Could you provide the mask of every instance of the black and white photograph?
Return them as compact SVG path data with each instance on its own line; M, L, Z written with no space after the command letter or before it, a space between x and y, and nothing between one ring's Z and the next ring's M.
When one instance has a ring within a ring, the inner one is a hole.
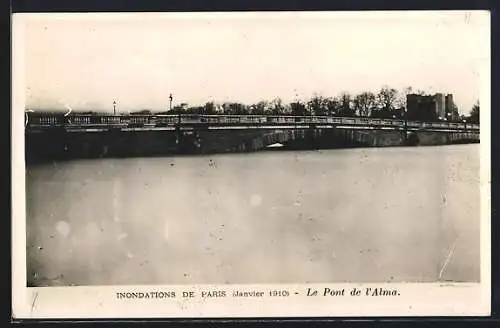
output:
M483 67L489 64L489 12L421 12L219 13L55 14L16 15L22 22L22 33L16 35L22 48L20 77L24 108L12 108L24 127L23 151L25 227L25 287L61 287L159 285L210 285L368 283L482 283L483 271L481 258L482 226L482 203L482 145L484 111L489 111Z

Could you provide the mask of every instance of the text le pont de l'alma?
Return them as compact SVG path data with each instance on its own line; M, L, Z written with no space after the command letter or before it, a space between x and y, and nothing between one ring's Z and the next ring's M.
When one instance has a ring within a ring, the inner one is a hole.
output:
M400 292L396 289L390 289L378 287L379 288L373 288L369 287L363 288L354 288L346 290L346 288L337 289L333 289L326 287L321 290L310 288L307 289L306 296L400 296Z

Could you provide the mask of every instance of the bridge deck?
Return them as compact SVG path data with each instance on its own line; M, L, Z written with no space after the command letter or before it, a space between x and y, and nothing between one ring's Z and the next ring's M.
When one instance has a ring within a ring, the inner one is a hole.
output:
M100 132L113 130L126 131L139 131L186 130L203 129L212 130L255 129L349 129L384 130L395 130L416 131L425 130L447 132L479 132L479 125L465 122L424 122L408 121L401 119L388 119L353 117L305 116L262 116L240 115L138 115L105 116L85 115L49 115L41 113L26 113L26 131L42 131L50 129L62 129L68 132Z

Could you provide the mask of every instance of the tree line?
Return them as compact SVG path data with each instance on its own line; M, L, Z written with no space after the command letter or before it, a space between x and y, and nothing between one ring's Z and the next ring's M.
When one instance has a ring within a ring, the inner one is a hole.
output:
M219 114L228 115L262 115L331 116L356 117L385 118L405 118L407 114L406 107L406 98L408 94L427 95L426 92L408 87L401 91L384 85L377 93L366 91L356 94L343 92L336 96L328 97L315 93L310 99L304 101L299 99L289 103L285 103L278 97L270 101L261 101L251 104L246 104L238 102L226 102L220 105L213 102L208 102L204 105L192 106L186 103L179 103L170 110L160 113L165 114L194 114L215 115ZM462 115L453 120L479 123L479 102L477 102L467 115ZM423 121L436 121L440 119L435 113L429 112L419 118ZM151 111L145 110L131 113L132 114L151 114Z
M310 115L321 116L344 116L351 117L355 116L389 118L396 117L403 117L406 100L406 93L403 98L395 88L384 87L376 94L368 91L355 95L345 92L333 97L326 97L319 94L315 94L309 99L304 101L299 99L289 103L285 103L278 97L270 101L263 100L252 104L245 104L237 102L226 102L218 106L213 102L208 102L204 105L200 106L190 106L186 103L181 103L176 105L170 110L161 113L176 114L203 114L248 115L289 115L306 116ZM147 111L135 112L138 113L144 113Z

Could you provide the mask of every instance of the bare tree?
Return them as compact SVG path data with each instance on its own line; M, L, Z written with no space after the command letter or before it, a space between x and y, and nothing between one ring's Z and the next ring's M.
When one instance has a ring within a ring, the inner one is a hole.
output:
M403 88L401 92L400 93L395 105L398 108L406 108L407 96L414 93L414 91L412 87L410 86Z
M226 115L230 114L231 104L230 102L225 102L221 105L222 111L222 113Z
M285 107L281 99L282 98L276 97L278 98L273 99L270 104L271 109L271 113L274 115L283 115L285 112Z
M228 105L228 114L237 115L243 115L248 114L247 106L241 103L233 102Z
M379 111L377 116L384 117L391 117L394 113L394 109L396 108L396 104L398 97L398 92L395 88L390 88L387 86L383 86L377 95L377 103Z
M352 96L347 92L342 92L339 97L340 104L340 108L339 113L342 116L354 116L354 111L352 107L351 108Z
M268 106L268 102L266 101L260 101L256 104L254 104L250 106L250 114L257 115L264 115Z
M312 115L317 115L319 116L326 115L328 111L326 101L326 99L320 95L316 94L309 100L308 104L307 102L307 107L309 111Z
M216 111L215 104L212 102L207 102L204 106L204 110L205 114L211 115L216 113Z
M340 102L340 100L336 97L328 97L330 98L326 98L325 104L327 112L327 115L334 116L339 114L341 105Z
M371 112L371 110L375 107L376 101L376 95L371 92L362 92L362 93L356 96L353 101L354 106L354 110L356 111L358 115L363 116L370 116Z
M305 104L304 104L298 100L297 101L290 103L291 114L294 115L300 116L304 116L308 114L307 108L306 108Z
M283 114L286 115L291 115L292 112L290 104L284 104L283 109Z

